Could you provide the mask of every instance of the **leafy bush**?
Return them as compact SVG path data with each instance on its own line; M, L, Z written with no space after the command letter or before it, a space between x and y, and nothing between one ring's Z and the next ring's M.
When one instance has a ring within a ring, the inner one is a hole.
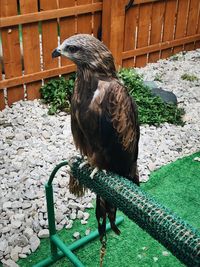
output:
M55 114L58 110L69 112L70 108L70 102L74 86L75 76L75 74L73 74L68 78L70 79L64 79L66 78L62 77L58 79L53 79L48 82L43 86L42 86L40 90L41 96L45 103L49 104L49 109L48 114L51 115Z
M183 125L182 116L184 113L183 109L178 108L176 105L164 103L160 97L156 97L152 96L150 89L143 83L142 77L138 74L132 69L121 69L118 74L119 78L121 79L128 90L130 95L134 98L138 106L140 124L160 125L162 123L167 122L179 125ZM70 101L74 85L75 78L75 74L72 74L67 81L64 77L56 80L51 80L47 83L41 88L41 95L44 100L44 102L49 104L49 114L54 114L60 110L64 111L69 112L70 108Z
M122 79L130 94L135 100L138 106L139 119L141 124L159 125L162 123L166 122L179 125L183 125L182 117L184 113L184 110L179 108L173 104L168 104L164 102L160 97L156 96L152 96L150 89L143 83L142 77L138 74L132 69L122 69L119 73L119 78Z

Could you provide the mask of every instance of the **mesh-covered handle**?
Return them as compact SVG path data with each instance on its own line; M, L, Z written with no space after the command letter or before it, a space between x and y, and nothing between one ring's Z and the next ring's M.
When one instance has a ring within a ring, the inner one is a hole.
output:
M147 232L173 253L179 260L188 266L196 267L200 267L200 233L194 228L161 204L160 204L152 197L130 181L124 178L110 172L106 174L102 172L97 173L93 179L90 178L91 169L86 166L80 169L79 166L82 161L80 158L73 158L70 162L72 175L82 184L112 203L127 215L132 220L138 224L141 228Z

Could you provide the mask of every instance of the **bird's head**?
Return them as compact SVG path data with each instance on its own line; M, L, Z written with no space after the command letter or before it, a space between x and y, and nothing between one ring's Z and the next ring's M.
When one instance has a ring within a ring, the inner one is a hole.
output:
M116 72L114 64L113 56L106 46L100 41L94 37L88 34L78 34L68 38L68 39L64 40L62 44L55 49L52 53L52 57L64 56L73 61L78 67L82 69L86 68L95 71L106 73Z

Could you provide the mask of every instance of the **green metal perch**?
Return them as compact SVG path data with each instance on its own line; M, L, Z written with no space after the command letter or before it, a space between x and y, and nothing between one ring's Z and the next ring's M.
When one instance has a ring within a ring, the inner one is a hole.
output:
M131 219L174 254L179 260L188 266L195 267L200 267L200 234L198 231L168 209L159 203L152 197L146 193L130 181L113 173L108 173L100 172L96 174L94 179L90 178L91 169L86 166L80 169L79 166L82 161L80 158L74 158L69 161L72 175L79 180L79 182L104 198L111 202L122 211ZM68 164L67 162L63 162L56 167L53 171L46 186L46 192L50 235L51 249L52 256L34 266L37 267L47 266L56 261L65 255L78 267L84 266L72 252L72 251L99 235L97 231L96 231L89 236L75 242L67 247L56 234L55 223L55 218L53 206L53 197L52 182L55 175L59 168ZM121 217L117 221L118 224L124 219ZM106 228L110 228L108 224Z

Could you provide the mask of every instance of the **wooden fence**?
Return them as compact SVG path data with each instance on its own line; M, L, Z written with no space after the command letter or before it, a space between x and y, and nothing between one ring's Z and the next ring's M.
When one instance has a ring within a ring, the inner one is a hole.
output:
M129 1L127 0L33 0L29 1L25 0L0 0L1 6L1 18L0 25L1 29L0 50L1 55L0 70L0 109L4 108L6 104L11 105L12 103L22 99L31 99L40 98L39 89L43 83L51 77L69 73L74 71L75 67L69 60L63 59L51 59L51 51L61 42L66 38L76 33L89 33L99 37L102 32L102 39L112 52L115 58L116 66L131 67L135 66L141 67L150 62L154 62L161 58L166 58L177 52L184 50L192 50L200 47L200 0L135 0L132 7L127 10L125 8Z

